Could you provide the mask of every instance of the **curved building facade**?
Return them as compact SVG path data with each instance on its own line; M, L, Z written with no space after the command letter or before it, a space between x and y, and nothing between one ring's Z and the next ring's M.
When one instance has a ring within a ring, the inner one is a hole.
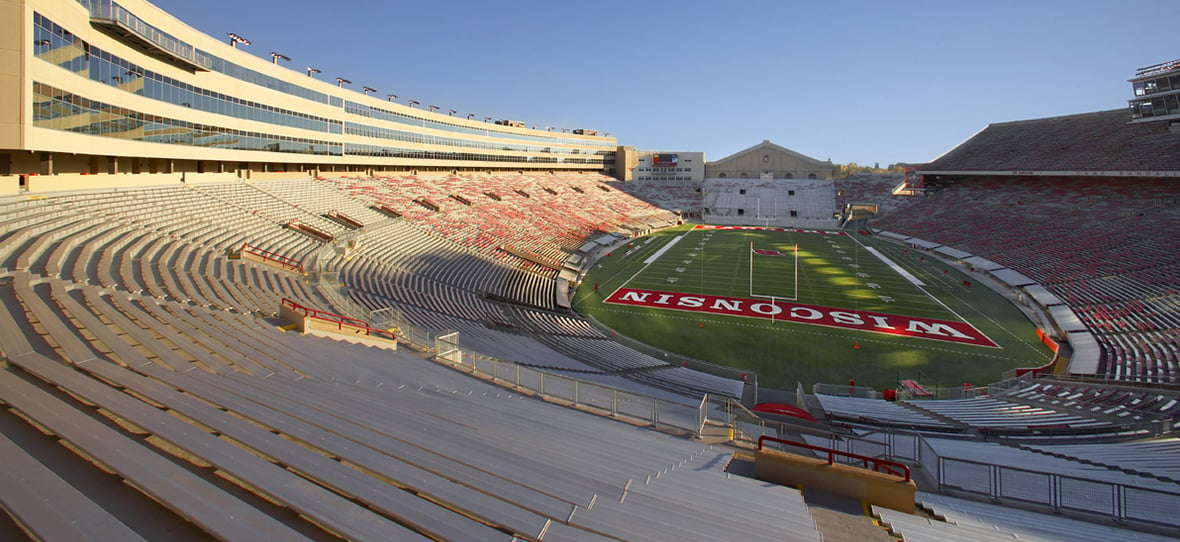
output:
M130 173L235 174L242 176L273 172L459 170L486 171L548 170L601 171L611 169L616 145L614 138L598 136L591 129L568 132L529 129L518 123L456 117L394 102L336 84L264 60L194 29L142 0L25 0L0 3L0 173L9 185L37 175L106 175Z

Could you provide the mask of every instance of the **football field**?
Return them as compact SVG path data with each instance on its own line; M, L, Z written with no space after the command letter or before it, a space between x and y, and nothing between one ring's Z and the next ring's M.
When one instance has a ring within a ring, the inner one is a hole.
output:
M1053 355L1036 337L1034 325L1005 298L973 282L974 277L923 254L858 234L776 228L687 226L644 237L602 259L580 285L575 308L626 336L685 356L757 372L759 385L792 390L796 382L844 384L851 380L880 389L894 387L897 379L920 379L928 386L984 385L1000 379L1005 369L1044 365Z

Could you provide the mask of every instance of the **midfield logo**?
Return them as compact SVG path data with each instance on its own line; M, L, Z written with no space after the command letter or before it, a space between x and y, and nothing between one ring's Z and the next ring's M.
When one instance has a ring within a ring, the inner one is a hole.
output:
M785 301L688 294L623 288L614 292L606 299L607 303L765 319L863 331L936 340L994 348L998 346L981 332L967 323L834 308L793 303Z

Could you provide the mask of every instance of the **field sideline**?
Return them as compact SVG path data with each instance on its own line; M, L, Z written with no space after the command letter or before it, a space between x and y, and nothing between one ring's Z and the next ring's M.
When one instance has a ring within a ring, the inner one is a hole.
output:
M1006 299L986 288L967 284L974 280L940 261L867 236L833 232L755 228L685 226L644 237L602 259L588 275L575 296L575 307L625 336L690 357L755 371L761 386L792 390L797 382L843 384L850 380L880 389L893 388L898 378L920 378L929 386L985 385L999 379L1006 369L1042 365L1053 356L1036 338L1034 325Z

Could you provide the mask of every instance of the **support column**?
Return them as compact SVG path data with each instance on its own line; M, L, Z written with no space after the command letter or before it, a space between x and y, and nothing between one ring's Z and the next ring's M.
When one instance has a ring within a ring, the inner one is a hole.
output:
M40 154L40 174L45 175L55 175L54 164L54 157L52 153L45 152Z

